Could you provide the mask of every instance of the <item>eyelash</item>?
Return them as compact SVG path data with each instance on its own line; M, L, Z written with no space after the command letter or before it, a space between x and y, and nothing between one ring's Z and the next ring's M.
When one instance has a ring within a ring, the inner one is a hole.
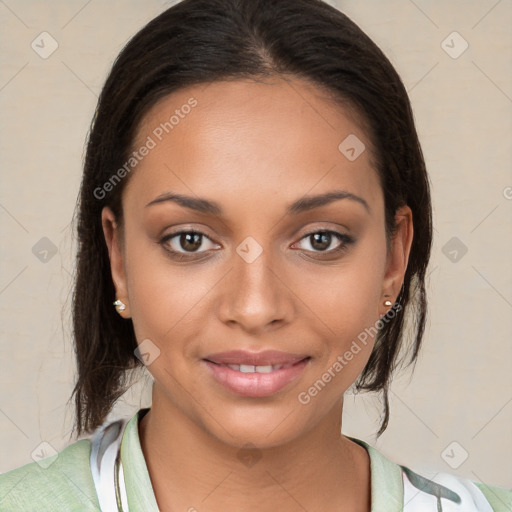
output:
M348 249L348 246L355 242L354 238L346 234L327 229L323 229L319 228L311 231L303 235L299 241L299 242L315 234L326 234L333 235L341 244L338 248L327 251L307 251L305 252L321 255L327 255L331 256L336 255L340 255ZM173 239L183 234L192 234L201 236L211 241L211 239L204 233L200 231L192 229L188 229L169 234L163 237L159 242L172 259L185 260L198 259L194 256L202 252L181 252L168 248L168 242Z

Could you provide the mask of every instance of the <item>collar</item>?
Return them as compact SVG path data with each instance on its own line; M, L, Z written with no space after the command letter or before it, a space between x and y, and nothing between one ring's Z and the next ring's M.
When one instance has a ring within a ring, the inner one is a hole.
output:
M138 423L150 408L146 408L138 411L126 425L121 444L121 453L129 510L143 510L147 512L159 512L147 467L141 447L138 428ZM364 447L369 454L371 471L371 512L380 512L384 510L388 512L401 512L403 507L403 493L402 472L400 467L388 459L375 449L363 441L347 436L352 441Z
M129 510L143 510L146 512L159 512L158 506L156 501L147 467L141 447L138 428L138 423L149 410L149 408L139 410L126 425L121 445L121 458L123 466L125 484Z
M370 458L371 484L371 512L380 512L384 510L388 512L402 512L403 508L403 490L402 471L401 467L388 459L378 451L363 441L352 437L347 436L347 438L360 445L366 449Z

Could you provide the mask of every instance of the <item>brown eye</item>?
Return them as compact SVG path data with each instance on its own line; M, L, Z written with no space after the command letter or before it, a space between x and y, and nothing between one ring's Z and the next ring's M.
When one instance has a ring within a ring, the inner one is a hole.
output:
M160 242L169 253L178 255L199 254L206 252L206 250L198 251L204 244L205 240L211 241L204 233L192 230L181 231L165 236Z
M178 240L178 245L186 251L191 251L193 252L200 248L202 244L202 236L198 233L180 233Z
M308 236L312 247L316 250L324 251L324 250L328 249L331 244L332 240L332 235L327 232L319 232Z
M331 230L317 230L307 234L300 240L308 242L309 247L303 247L306 251L316 253L335 254L344 251L354 240L351 236Z

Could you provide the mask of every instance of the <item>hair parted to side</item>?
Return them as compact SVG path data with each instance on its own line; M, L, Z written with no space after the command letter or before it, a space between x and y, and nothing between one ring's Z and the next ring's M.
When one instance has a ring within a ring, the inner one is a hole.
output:
M331 93L335 102L355 108L367 127L385 199L385 222L388 241L395 231L395 213L400 206L408 205L413 213L414 236L403 285L397 301L402 309L380 329L369 361L356 382L356 390L382 391L384 411L379 435L386 429L389 418L388 389L394 369L415 362L423 337L427 313L425 278L432 244L432 218L429 182L408 96L399 76L381 50L344 14L320 0L183 0L153 19L132 38L118 56L102 90L88 137L84 168L76 215L78 247L76 275L73 297L73 327L78 376L73 392L76 410L75 429L78 435L94 430L103 422L117 400L127 388L126 371L143 366L134 353L137 346L132 321L121 318L113 306L115 293L101 221L102 208L109 205L122 225L121 195L129 175L105 194L96 193L128 159L140 121L160 98L186 86L222 80L284 76L305 79ZM404 335L408 325L412 334Z

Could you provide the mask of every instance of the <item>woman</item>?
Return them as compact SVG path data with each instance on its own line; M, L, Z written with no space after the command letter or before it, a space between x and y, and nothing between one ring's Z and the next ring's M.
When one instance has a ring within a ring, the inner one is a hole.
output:
M318 0L185 0L161 14L140 31L121 52L102 91L90 133L78 209L78 253L73 316L78 375L75 391L77 434L94 432L91 438L77 441L45 464L31 464L2 475L0 510L263 511L483 511L511 510L511 493L443 473L430 480L394 463L362 441L341 435L342 396L349 387L382 392L384 409L381 434L390 418L386 390L405 350L409 364L417 358L426 320L425 277L432 237L429 183L405 88L388 60L369 38L342 13ZM128 370L146 366L154 380L152 405L126 422L105 423L106 415L126 388Z

